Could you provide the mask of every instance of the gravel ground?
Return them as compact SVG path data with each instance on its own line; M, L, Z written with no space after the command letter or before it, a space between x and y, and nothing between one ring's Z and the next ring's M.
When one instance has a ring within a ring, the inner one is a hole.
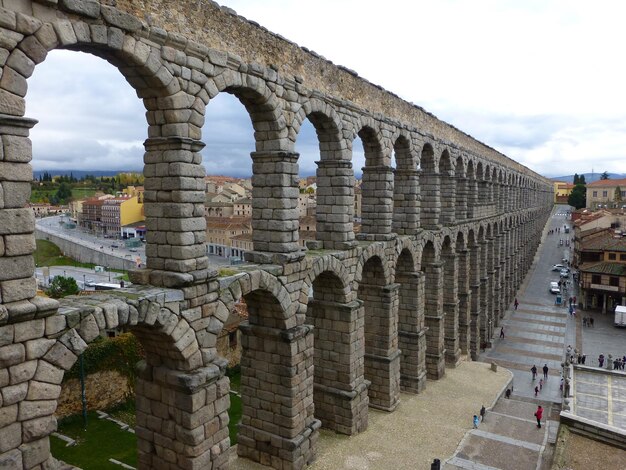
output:
M508 370L501 368L496 372L491 371L489 364L477 362L462 362L457 368L447 369L444 379L437 381L428 381L425 391L418 395L402 394L400 404L394 413L387 413L369 409L369 428L359 435L349 437L322 430L320 435L317 459L310 468L314 470L360 470L419 469L428 468L434 458L440 458L442 462L453 455L464 434L472 428L472 416L478 413L482 404L490 409L513 376ZM233 459L231 465L232 469L262 469L266 468L243 459Z
M565 429L560 432L557 444L552 470L617 470L626 469L626 450L621 449L572 433Z

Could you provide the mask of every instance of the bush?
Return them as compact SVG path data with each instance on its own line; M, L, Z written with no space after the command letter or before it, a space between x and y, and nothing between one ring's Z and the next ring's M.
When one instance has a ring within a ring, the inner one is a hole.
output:
M111 370L117 371L127 378L131 393L134 394L134 389L136 381L135 365L146 356L141 345L135 336L131 333L124 333L114 338L110 338L97 340L88 347L83 354L83 367L86 374L102 371ZM71 369L65 374L65 378L78 378L80 373L80 361L77 361Z
M52 281L49 287L45 292L49 296L56 299L72 295L78 294L79 290L78 286L75 279L71 277L59 276L55 276Z

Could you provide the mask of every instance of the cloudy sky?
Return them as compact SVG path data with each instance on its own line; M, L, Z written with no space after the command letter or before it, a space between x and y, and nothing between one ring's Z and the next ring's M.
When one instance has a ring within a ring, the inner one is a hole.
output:
M433 0L317 0L313 3L290 0L220 0L240 14L340 64L357 71L363 77L418 105L521 163L546 176L605 171L626 174L626 62L624 58L626 3L618 0ZM140 169L146 132L143 106L115 68L101 60L84 54L55 51L38 67L29 82L27 116L41 120L32 132L35 169ZM203 132L204 160L208 173L246 175L250 173L249 153L254 147L250 120L237 100L227 95L210 103ZM295 149L301 153L301 174L312 174L318 157L315 133L310 125L302 131ZM355 146L355 168L362 167L362 151L358 142Z

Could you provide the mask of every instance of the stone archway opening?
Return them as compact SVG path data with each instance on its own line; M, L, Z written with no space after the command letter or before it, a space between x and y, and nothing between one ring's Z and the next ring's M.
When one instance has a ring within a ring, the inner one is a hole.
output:
M313 388L313 338L311 326L300 325L288 329L287 313L277 298L269 291L260 288L243 295L248 306L249 321L239 326L242 333L241 384L242 414L238 437L238 456L268 465L277 465L284 460L292 462L296 459L302 465L311 461L316 450L311 442L320 423L314 418Z
M386 284L385 273L381 258L377 256L372 256L365 262L362 272L362 278L358 288L358 298L363 301L365 319L364 323L365 335L365 352L364 371L365 379L371 382L369 393L370 406L387 411L393 411L399 403L400 377L400 353L398 349L398 284Z
M365 162L363 169L361 188L361 232L357 238L365 240L387 240L394 237L391 233L393 213L393 171L389 164L389 157L385 158L379 135L375 129L366 125L357 132L357 136L361 141L364 150Z
M393 184L393 231L399 235L411 235L416 234L420 224L419 215L420 206L419 201L420 194L419 181L419 174L417 170L415 159L411 154L411 149L410 142L406 137L401 135L394 143L392 159L392 164L395 159L395 168Z
M364 431L368 424L368 400L367 383L364 376L363 307L361 301L348 301L344 285L334 272L324 271L316 277L312 284L312 295L309 299L307 308L306 323L314 326L314 393L315 417L321 421L322 427L344 434L351 435Z
M118 69L87 48L85 53L75 50L52 50L37 68L29 81L28 104L32 103L32 116L40 121L32 130L34 181L30 201L41 218L37 220L37 237L58 245L60 250L77 261L125 271L146 264L145 245L139 241L145 239L143 143L148 134L144 106ZM67 269L37 269L36 275L41 284L62 272L75 278L82 291L90 288L84 285L87 279L97 283L109 281L106 275L99 275L92 270L67 267ZM42 219L48 215L58 214L60 204L70 207L64 216L56 219ZM114 272L112 281L119 277Z
M444 340L443 284L443 266L441 260L437 258L437 254L433 242L428 241L423 249L421 263L422 270L425 276L424 296L425 300L425 324L428 329L426 333L426 364L428 379L441 379L445 373Z
M435 230L441 228L440 221L441 206L440 199L440 178L436 168L435 155L432 145L427 143L423 147L420 158L420 162L421 172L419 180L420 186L421 204L420 213L421 227L430 230Z
M237 264L243 262L246 253L253 251L252 196L252 163L249 156L255 149L255 132L249 112L235 93L222 92L215 96L206 107L205 120L202 130L205 146L201 153L206 171L204 213L206 224L207 253L211 264L217 265L226 263Z
M426 343L424 319L424 292L423 275L416 269L412 254L409 250L405 249L400 253L397 263L395 281L399 285L398 296L398 342L401 353L400 370L400 386L403 392L418 393L423 390L426 385L426 374L425 363Z

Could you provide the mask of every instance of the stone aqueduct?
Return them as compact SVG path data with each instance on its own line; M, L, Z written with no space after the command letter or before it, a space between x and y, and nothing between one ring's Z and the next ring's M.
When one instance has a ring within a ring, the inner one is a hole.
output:
M162 469L227 468L229 386L215 340L234 303L244 297L250 310L249 323L243 326L242 391L244 410L238 444L239 455L279 468L301 468L314 459L319 426L350 435L367 429L368 407L394 411L401 391L419 393L429 379L439 379L465 355L475 358L491 336L530 265L552 205L552 185L545 179L415 106L310 52L207 0L172 2L164 0L0 0L0 436L0 468L56 468L49 451L48 435L57 427L54 414L64 372L103 329L127 326L138 336L148 354L137 385L137 431L140 468ZM27 79L49 51L60 48L93 53L117 67L145 103L148 134L144 163L147 228L147 268L132 274L138 287L121 296L65 299L62 303L35 296L33 215L27 207L32 176L29 130L37 122L25 116ZM251 257L258 267L221 279L206 258L201 128L209 101L220 92L233 93L246 107L254 125L256 146L252 155L254 252ZM293 146L304 118L313 122L319 138L317 240L307 253L298 248L297 159ZM351 146L356 135L363 140L366 158L362 186L362 230L356 237L353 230L354 192ZM389 166L394 152L398 168Z

